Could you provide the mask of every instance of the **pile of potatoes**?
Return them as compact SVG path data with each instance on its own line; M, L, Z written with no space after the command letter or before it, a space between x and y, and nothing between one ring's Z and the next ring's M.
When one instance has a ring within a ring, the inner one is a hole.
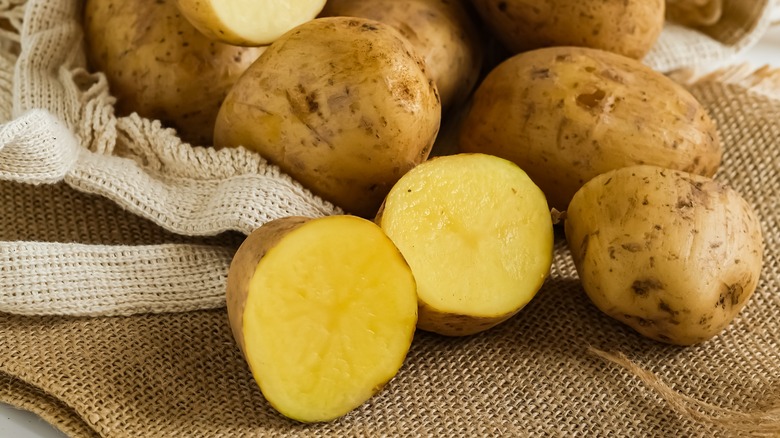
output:
M107 75L119 115L134 113L161 121L189 143L220 148L243 147L257 152L316 194L342 208L347 214L325 218L283 218L265 225L250 235L234 257L227 285L228 314L233 333L264 395L282 414L305 423L340 418L376 393L400 368L417 328L455 337L482 332L514 316L539 292L551 268L555 218L564 217L563 229L584 290L598 309L652 339L678 345L700 344L725 330L757 288L762 267L763 241L757 214L738 193L713 179L721 164L723 150L715 123L696 99L677 83L640 62L661 34L666 10L664 0L548 0L299 0L282 2L266 0L86 0L84 24L90 67Z

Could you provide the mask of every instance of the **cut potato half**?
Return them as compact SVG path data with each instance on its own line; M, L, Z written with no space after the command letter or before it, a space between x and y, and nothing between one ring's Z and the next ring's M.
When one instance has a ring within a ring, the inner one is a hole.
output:
M332 216L318 219L291 217L269 222L251 234L242 245L235 256L229 271L227 297L229 318L234 335L264 396L274 408L287 417L304 422L317 422L331 420L344 415L360 405L381 389L400 369L413 339L417 316L416 286L409 267L395 246L376 224L354 216Z
M518 166L501 158L482 154L462 154L434 158L416 167L399 180L387 197L376 220L399 249L410 265L418 286L419 312L418 328L452 336L473 334L490 328L511 317L527 304L541 287L549 272L552 260L553 228L551 216L543 193Z
M316 17L325 5L326 0L295 0L291 1L273 0L177 0L181 12L197 29L211 39L235 45L246 46L257 46L268 45L289 30Z

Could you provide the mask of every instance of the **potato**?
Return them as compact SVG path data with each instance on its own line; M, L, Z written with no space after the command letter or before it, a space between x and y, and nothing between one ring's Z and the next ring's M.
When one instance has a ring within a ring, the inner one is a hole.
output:
M418 285L419 314L418 328L450 336L469 335L486 330L512 317L534 297L549 273L552 261L553 231L552 219L544 195L522 170L512 163L497 157L480 154L462 154L434 158L418 166L402 177L390 192L376 221L399 249L410 266Z
M711 26L717 23L721 18L723 11L723 0L667 0L666 18L670 20L689 27L702 26Z
M335 17L317 19L301 25L277 40L234 86L221 108L215 127L215 144L220 147L244 146L258 152L313 192L352 213L365 217L373 217L390 188L405 173L428 156L439 129L441 108L435 85L426 70L424 63L407 40L390 26L368 19Z
M395 27L408 39L423 58L438 88L444 110L458 106L464 102L475 86L482 67L484 41L461 0L329 0L320 16L349 16L373 19Z
M570 205L565 223L566 238L585 292L601 311L631 327L643 335L662 342L683 345L701 343L720 333L736 316L756 289L762 267L763 242L759 222L750 205L734 191L706 177L645 165L624 168L608 172L591 180L578 191Z
M544 191L552 207L564 211L575 192L586 182L597 175L612 169L640 164L650 164L710 176L714 174L720 165L722 152L716 126L696 99L676 82L632 59L594 49L563 47L542 49L514 56L494 69L475 92L472 107L462 123L460 141L461 151L489 153L517 162Z
M259 46L268 45L290 29L316 17L325 4L325 0L295 0L282 2L278 0L175 0L182 13L198 30L211 39L229 44L244 46Z
M518 0L471 0L488 26L510 51L516 53L550 46L577 46L601 49L637 59L643 58L656 42L663 28L665 12L665 0L552 0L540 1Z
M240 48L212 42L201 34L182 17L175 5L175 0L87 0L85 7L85 28L88 58L92 69L105 73L112 93L117 99L116 108L118 115L123 116L135 112L144 117L160 120L165 125L176 129L183 140L200 145L212 145L214 124L219 108L229 89L237 79L262 52L263 48Z
M410 347L415 330L417 315L415 281L407 264L397 249L378 226L369 221L352 216L332 216L316 219L289 217L269 222L250 234L235 255L229 270L227 286L228 317L233 334L263 395L274 408L287 417L304 422L327 421L344 415L377 393L399 370Z

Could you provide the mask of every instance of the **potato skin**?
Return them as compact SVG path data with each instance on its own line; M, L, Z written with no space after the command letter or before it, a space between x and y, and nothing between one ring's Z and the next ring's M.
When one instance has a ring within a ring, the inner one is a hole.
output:
M631 165L648 164L710 176L719 168L722 152L716 126L698 101L677 83L635 60L601 50L573 47L541 49L514 56L496 67L481 84L475 93L472 105L461 126L459 143L461 151L493 154L513 161L526 171L545 193L551 206L559 210L565 210L572 196L586 182L597 175L610 170Z
M379 21L392 26L398 30L408 39L423 58L437 86L444 111L462 104L470 94L477 82L483 63L483 39L462 0L329 0L320 16L347 16L367 18Z
M309 222L311 218L292 216L270 221L248 235L237 251L232 260L227 281L226 293L227 311L230 325L234 338L243 354L246 354L243 327L244 310L249 291L248 285L255 273L256 267L268 251L273 248L289 233Z
M215 144L219 147L244 146L258 152L313 192L352 213L364 217L373 217L393 184L407 171L427 158L439 128L441 108L435 85L426 70L424 63L407 40L390 26L375 21L357 18L334 17L315 19L294 29L272 44L231 90L220 111L215 129Z
M595 305L606 314L630 326L643 335L661 342L682 345L701 343L720 333L742 309L757 287L763 263L763 240L759 221L751 206L736 192L706 177L650 166L633 166L605 173L588 182L575 196L570 205L565 224L566 238L584 289Z
M472 0L483 19L506 47L514 53L552 46L580 46L605 50L641 60L656 42L663 28L665 9L665 0L548 0L544 1L526 0Z
M112 94L117 98L116 108L118 115L123 116L135 112L144 117L160 120L165 125L176 129L183 140L199 145L212 145L213 127L220 106L229 89L237 79L262 52L263 48L241 48L213 42L201 34L179 13L174 0L87 0L84 23L90 67L103 72L107 77Z

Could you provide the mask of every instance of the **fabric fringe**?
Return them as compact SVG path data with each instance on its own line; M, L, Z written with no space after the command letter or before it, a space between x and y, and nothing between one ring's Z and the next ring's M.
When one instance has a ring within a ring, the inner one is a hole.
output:
M0 0L0 49L9 41L16 43L20 43L20 33L24 11L27 0Z
M737 64L698 76L696 76L692 70L681 70L674 72L669 75L671 78L687 87L691 87L707 83L715 82L727 85L733 85L744 88L751 92L761 94L774 99L780 99L780 68L767 65L757 68L745 63L746 64Z
M633 362L621 352L611 353L589 346L588 351L606 361L620 366L634 376L638 378L658 395L676 412L684 417L698 422L716 426L731 432L736 432L743 436L747 434L757 437L775 437L780 436L780 399L770 401L774 407L761 411L742 412L724 408L702 401L681 393L671 387L654 374Z

